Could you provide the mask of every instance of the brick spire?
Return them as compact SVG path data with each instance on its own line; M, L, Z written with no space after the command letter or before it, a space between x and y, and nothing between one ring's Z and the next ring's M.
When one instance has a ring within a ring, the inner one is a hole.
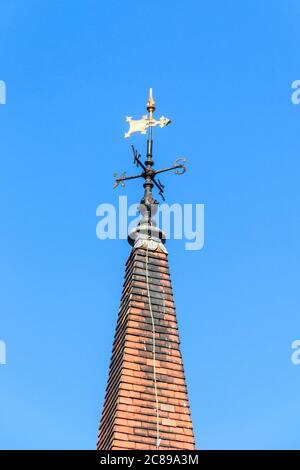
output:
M147 143L147 158L144 165L134 150L135 162L143 168L144 187L145 191L139 208L143 218L136 228L128 235L132 249L126 264L126 271L114 340L105 399L99 431L97 449L106 450L131 450L135 449L150 450L191 450L195 449L190 410L185 380L175 308L169 270L167 250L164 246L164 234L156 225L154 218L159 203L152 198L152 189L155 184L163 193L163 185L155 180L155 175L169 169L157 171L153 170L152 149L152 132ZM147 109L151 114L155 108L151 92L147 105ZM185 170L184 165L176 163L171 169L180 174L178 169ZM116 179L116 185L132 178L123 176ZM149 113L150 131L153 119Z

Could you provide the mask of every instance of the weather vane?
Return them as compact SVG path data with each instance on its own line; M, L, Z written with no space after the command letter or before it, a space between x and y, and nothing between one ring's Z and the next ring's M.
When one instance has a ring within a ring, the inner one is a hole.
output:
M152 88L150 88L150 93L147 105L148 115L144 115L140 120L134 120L130 117L125 118L129 125L129 131L125 134L125 138L129 137L135 132L140 132L145 135L148 129L147 152L146 161L143 163L140 155L132 144L134 160L134 164L143 170L140 174L132 176L127 176L125 171L119 176L115 173L115 179L114 188L120 184L125 187L125 181L133 179L142 178L145 180L143 185L144 189L144 196L140 202L139 209L143 216L141 225L156 226L153 217L157 210L158 202L153 197L152 190L155 185L164 201L164 186L156 176L165 172L172 171L178 175L185 173L186 169L184 163L186 159L182 157L177 158L172 167L156 170L153 167L154 163L152 157L152 149L153 145L152 136L152 129L156 126L165 127L172 122L163 116L158 120L153 119L153 114L155 110L155 102L152 95Z
M152 153L152 128L158 125L162 128L170 124L171 120L163 116L158 120L156 120L152 117L155 110L155 102L152 95L152 89L151 87L147 106L148 115L144 115L140 120L134 120L130 117L126 117L126 122L129 122L129 131L125 134L125 138L129 137L135 132L139 132L145 135L148 129L149 133L149 137L147 143L147 158L144 165L142 162L140 154L136 150L132 144L132 148L134 157L134 164L139 167L141 167L143 171L141 174L127 177L125 172L119 176L115 173L115 181L114 188L120 184L124 187L126 180L141 178L145 179L144 187L149 189L150 191L145 191L145 197L152 195L153 184L158 188L160 196L164 199L163 193L164 191L164 186L160 181L155 178L157 174L173 170L176 175L182 174L187 170L183 163L187 160L181 157L176 160L172 167L159 170L155 170L153 167Z

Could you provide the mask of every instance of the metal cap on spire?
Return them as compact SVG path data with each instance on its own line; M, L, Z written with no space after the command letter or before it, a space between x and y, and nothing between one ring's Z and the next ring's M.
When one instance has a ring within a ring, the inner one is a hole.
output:
M162 128L170 124L171 120L163 116L158 120L153 119L153 113L155 110L155 103L152 93L152 88L150 88L150 92L147 104L148 115L144 115L140 120L133 120L132 117L127 117L126 120L129 124L129 129L124 138L130 137L135 132L139 132L145 135L148 129L147 150L145 163L142 163L140 154L132 147L134 158L134 164L142 169L141 173L137 175L127 177L125 172L120 175L115 174L115 182L113 187L117 187L120 183L123 188L125 181L140 178L144 178L144 194L139 205L139 210L143 217L141 221L138 225L129 235L128 240L132 246L137 238L144 238L151 239L155 241L165 242L165 237L163 233L156 225L154 217L158 209L159 203L153 197L152 190L155 185L164 201L164 186L156 177L158 174L171 171L178 175L183 174L186 170L184 163L186 159L181 157L177 158L173 166L159 170L155 170L152 165L154 165L152 151L153 146L152 131L153 127L158 125Z

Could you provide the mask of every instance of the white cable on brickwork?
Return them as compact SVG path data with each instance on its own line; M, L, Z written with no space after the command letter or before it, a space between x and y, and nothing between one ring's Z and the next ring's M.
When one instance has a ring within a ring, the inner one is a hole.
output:
M151 301L149 281L148 264L148 243L146 249L146 277L147 293L150 313L151 315L152 326L153 360L153 376L155 393L156 405L156 432L157 436L156 443L156 447L159 448L161 439L160 440L159 421L159 408L158 391L157 387L156 366L156 338L155 323L153 314Z

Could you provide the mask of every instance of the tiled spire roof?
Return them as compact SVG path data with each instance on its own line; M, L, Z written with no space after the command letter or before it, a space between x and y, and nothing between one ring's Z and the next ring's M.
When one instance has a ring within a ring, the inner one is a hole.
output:
M180 346L176 315L169 271L168 256L162 244L151 241L143 241L133 248L126 265L126 271L111 360L105 400L99 432L97 448L109 450L126 449L194 449L194 439Z

